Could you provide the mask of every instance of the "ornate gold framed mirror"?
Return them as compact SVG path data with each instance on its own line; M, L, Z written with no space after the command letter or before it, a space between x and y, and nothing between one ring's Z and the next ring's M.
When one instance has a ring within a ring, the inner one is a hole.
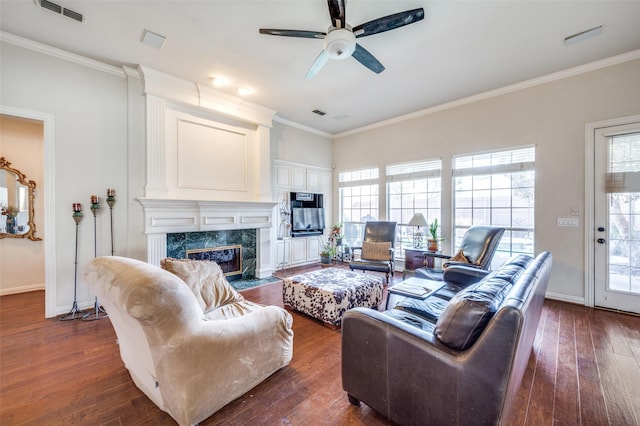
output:
M36 226L34 222L35 209L34 208L34 203L36 183L31 180L27 180L26 175L18 170L11 167L11 163L4 158L6 157L0 157L0 206L2 213L0 220L0 239L5 238L27 238L33 241L38 241L42 239L36 236Z

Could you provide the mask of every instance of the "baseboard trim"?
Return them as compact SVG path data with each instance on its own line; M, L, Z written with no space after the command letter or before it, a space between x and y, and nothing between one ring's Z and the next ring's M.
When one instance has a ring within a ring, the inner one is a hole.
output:
M572 296L556 293L550 292L545 293L545 298L565 302L585 306L585 301L584 297Z
M45 284L35 284L33 285L16 287L5 289L0 289L0 296L16 294L42 290L45 290Z

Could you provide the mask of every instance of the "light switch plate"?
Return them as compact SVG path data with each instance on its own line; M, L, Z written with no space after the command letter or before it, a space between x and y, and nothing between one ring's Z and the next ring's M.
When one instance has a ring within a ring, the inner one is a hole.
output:
M557 226L560 227L579 227L579 219L575 217L566 217L564 218L557 218Z

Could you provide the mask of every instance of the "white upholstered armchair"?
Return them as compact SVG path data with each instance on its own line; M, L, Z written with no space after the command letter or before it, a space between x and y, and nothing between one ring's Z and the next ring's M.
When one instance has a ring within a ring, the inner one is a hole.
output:
M121 357L135 384L161 409L169 414L181 425L197 424L228 403L242 395L291 361L293 347L292 316L283 309L275 306L263 306L247 301L228 284L218 265L212 262L165 260L163 266L174 273L140 261L118 257L101 257L91 261L85 273L86 279L104 305L118 337Z

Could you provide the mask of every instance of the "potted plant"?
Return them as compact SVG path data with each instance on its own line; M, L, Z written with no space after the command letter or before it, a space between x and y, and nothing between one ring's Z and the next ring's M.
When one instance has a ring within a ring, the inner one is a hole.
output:
M443 240L443 237L438 237L437 233L439 225L437 218L430 224L429 228L428 249L430 251L438 251L439 242Z
M327 241L323 247L320 253L321 261L322 264L330 264L333 257L334 257L335 253L335 249L332 245L330 241Z
M340 246L342 243L343 234L341 233L342 223L337 223L332 226L332 227L330 235L330 238L335 240L336 242L336 246Z

